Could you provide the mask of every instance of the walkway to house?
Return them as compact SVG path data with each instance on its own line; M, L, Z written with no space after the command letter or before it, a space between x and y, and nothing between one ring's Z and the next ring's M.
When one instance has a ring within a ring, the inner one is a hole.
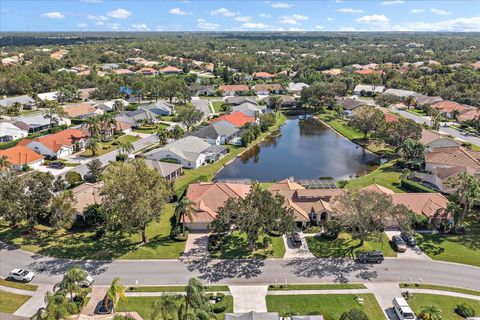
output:
M267 312L266 300L265 298L267 294L268 289L267 285L258 286L230 286L230 291L233 297L234 305L234 313L240 313L253 311L258 312Z
M103 300L105 296L108 289L108 287L102 287L94 286L90 295L90 299L86 306L83 308L80 314L88 315L93 316L97 305L99 301Z
M45 307L45 303L44 299L47 292L49 291L53 291L53 286L49 285L39 285L35 292L30 292L31 298L26 302L18 309L14 313L15 316L31 317L41 308ZM25 293L20 293L23 294Z

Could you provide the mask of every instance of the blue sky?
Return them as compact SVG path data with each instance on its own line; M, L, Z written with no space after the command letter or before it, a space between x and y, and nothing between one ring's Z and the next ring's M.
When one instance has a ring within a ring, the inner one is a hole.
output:
M359 1L328 0L322 1L256 1L252 0L234 1L206 1L198 0L180 1L130 0L117 1L109 0L0 0L0 31L274 31L441 31L480 31L480 0L462 1L411 1L405 0Z

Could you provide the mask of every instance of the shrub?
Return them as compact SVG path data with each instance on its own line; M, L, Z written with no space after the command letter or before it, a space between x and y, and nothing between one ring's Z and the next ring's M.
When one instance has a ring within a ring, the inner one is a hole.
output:
M324 231L324 236L330 239L336 239L342 230L343 229L341 224L338 221L332 220L325 222Z
M429 226L429 218L423 215L416 214L414 217L413 227L416 229L427 229Z
M456 306L455 311L458 315L464 318L473 317L475 316L475 311L473 307L465 303L463 303Z
M420 192L431 193L432 191L433 190L429 188L418 183L417 182L406 179L402 179L401 182L401 187L410 191L415 192Z
M116 157L116 161L123 161L121 162L125 161L126 157L126 155L124 154L117 154Z
M219 307L214 307L213 309L213 313L217 314L225 312L226 307L224 306L217 306Z
M362 311L358 309L352 309L348 311L343 313L340 318L340 320L368 320L368 318L366 314Z
M105 217L102 208L99 204L94 204L89 206L83 211L85 222L88 226L98 226L102 225L105 221Z
M78 172L73 171L69 171L65 176L65 179L68 183L71 186L75 185L81 182L82 181L82 177L81 176Z
M307 233L312 233L314 234L319 233L321 232L321 228L318 226L309 226L305 228L304 232Z
M262 241L262 248L268 248L272 243L272 239L269 237L265 236Z

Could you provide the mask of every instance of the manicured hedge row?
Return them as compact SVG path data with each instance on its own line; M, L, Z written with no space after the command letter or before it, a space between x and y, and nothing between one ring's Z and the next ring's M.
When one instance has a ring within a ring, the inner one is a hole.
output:
M406 179L402 179L401 183L401 187L410 191L415 192L419 192L430 193L435 192L435 191L427 187L422 185L419 183Z

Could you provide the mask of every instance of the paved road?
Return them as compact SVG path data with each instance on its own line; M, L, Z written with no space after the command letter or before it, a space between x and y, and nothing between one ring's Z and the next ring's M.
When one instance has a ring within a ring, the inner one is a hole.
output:
M52 258L33 254L17 249L11 249L0 243L0 276L5 277L11 269L20 267L29 269L37 273L34 283L51 284L58 282L67 269L74 265L80 265L91 273L95 278L95 285L108 285L115 276L121 277L123 284L132 285L138 280L139 285L185 284L190 277L196 276L206 282L216 282L234 285L239 284L300 283L326 283L346 281L357 282L386 282L393 281L400 282L417 281L463 287L480 290L480 281L472 280L480 278L480 268L463 265L413 259L401 259L397 258L387 259L380 265L367 265L359 264L349 260L306 258L254 260L213 260L205 256L199 256L192 253L192 258L185 257L181 260L126 260L86 262Z

